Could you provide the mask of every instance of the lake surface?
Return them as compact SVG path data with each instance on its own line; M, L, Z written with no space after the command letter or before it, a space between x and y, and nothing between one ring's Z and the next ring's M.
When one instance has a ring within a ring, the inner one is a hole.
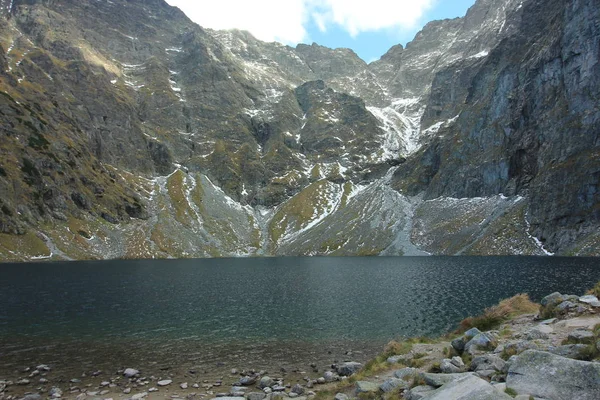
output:
M579 295L600 279L600 259L583 258L489 257L400 257L396 258L277 258L85 262L38 264L0 264L0 378L26 366L48 363L75 373L99 368L114 369L124 366L152 369L179 368L265 368L271 366L303 369L311 362L329 363L346 359L365 360L378 352L389 340L403 336L438 335L456 327L460 320L517 293L526 292L536 301L554 291Z

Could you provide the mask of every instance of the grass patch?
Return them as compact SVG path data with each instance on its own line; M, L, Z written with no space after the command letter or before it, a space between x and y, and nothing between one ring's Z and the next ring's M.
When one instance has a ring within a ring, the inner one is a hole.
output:
M532 302L527 294L518 294L508 299L504 299L497 305L485 309L483 314L479 316L466 318L460 324L458 332L463 333L472 328L477 328L482 331L487 331L495 328L504 322L516 316L524 314L535 313L539 311L539 305Z
M511 388L506 388L505 391L506 394L514 398L515 397L519 394L513 389Z

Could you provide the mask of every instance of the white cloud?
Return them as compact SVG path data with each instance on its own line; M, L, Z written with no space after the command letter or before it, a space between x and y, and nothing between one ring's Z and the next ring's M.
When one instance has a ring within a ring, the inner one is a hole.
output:
M324 33L331 25L337 25L353 36L369 31L411 29L417 24L423 15L437 0L166 0L169 4L179 7L194 21L204 27L216 29L228 29L235 28L249 31L259 39L267 41L278 41L289 44L299 43L308 39L308 34L305 27L310 20Z

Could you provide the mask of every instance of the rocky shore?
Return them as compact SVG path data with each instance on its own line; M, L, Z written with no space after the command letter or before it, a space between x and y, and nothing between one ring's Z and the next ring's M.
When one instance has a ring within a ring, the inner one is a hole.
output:
M277 372L233 369L223 379L189 379L190 375L182 376L168 375L162 376L148 375L133 367L122 369L112 375L97 371L90 377L66 379L53 377L52 366L43 364L24 368L17 380L0 380L0 400L74 399L78 400L145 399L271 400L284 398L309 399L396 399L419 400L454 399L473 400L506 400L514 398L522 400L600 399L600 302L597 297L600 285L594 291L582 296L553 293L543 298L539 305L530 302L526 295L518 295L486 310L483 315L463 321L459 330L440 339L417 338L388 344L384 353L367 363L345 362L328 366L324 370L312 364L310 372L294 371L296 375L281 371Z

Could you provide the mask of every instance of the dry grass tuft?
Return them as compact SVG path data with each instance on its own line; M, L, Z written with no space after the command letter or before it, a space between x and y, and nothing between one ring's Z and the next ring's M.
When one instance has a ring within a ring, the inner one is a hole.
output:
M486 331L497 327L502 323L516 316L524 314L535 313L539 312L539 305L531 301L527 294L519 294L510 298L502 300L499 304L486 309L482 315L475 317L471 317L467 318L461 322L459 327L458 332L462 333L474 327L482 331Z

